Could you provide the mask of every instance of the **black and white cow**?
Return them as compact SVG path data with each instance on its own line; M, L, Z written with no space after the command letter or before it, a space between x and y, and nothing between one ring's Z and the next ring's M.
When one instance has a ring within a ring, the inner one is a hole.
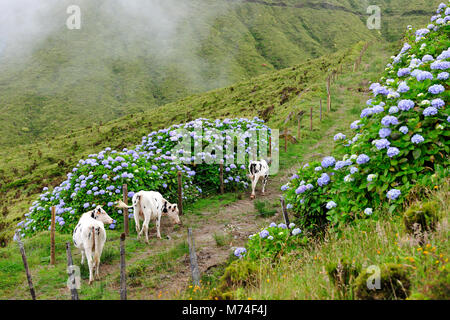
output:
M73 241L75 246L80 249L82 256L81 264L83 264L85 256L86 256L89 268L89 284L93 283L93 274L95 269L95 278L99 279L99 269L100 259L106 238L106 232L104 228L104 223L110 224L115 221L103 210L101 206L97 206L94 210L84 213L81 217L73 233Z
M258 161L250 161L249 166L249 173L248 177L249 177L252 183L252 190L251 199L255 199L255 189L259 179L263 177L262 195L264 195L265 191L265 187L267 183L269 172L269 168L268 163L266 160L262 159Z
M125 209L133 207L136 226L136 230L138 234L138 239L145 232L146 242L149 243L148 234L148 225L151 220L156 220L157 237L161 240L160 227L161 216L168 216L173 224L181 224L178 208L176 204L172 204L165 200L159 192L151 191L139 191L132 197L132 206L127 205L121 201L118 202L118 207ZM140 229L140 220L143 220L143 224L142 229Z

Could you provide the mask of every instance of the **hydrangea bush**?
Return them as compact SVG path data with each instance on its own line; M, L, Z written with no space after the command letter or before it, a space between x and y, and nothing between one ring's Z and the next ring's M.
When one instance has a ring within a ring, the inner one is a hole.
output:
M274 259L278 253L287 253L301 245L306 244L307 238L303 236L302 230L296 227L294 223L292 223L288 226L283 223L278 224L272 222L269 226L263 229L258 233L250 235L247 243L246 248L241 247L235 248L234 255L239 258L243 258L253 260L267 258Z
M282 188L289 207L295 212L301 226L316 230L330 223L334 225L347 222L358 217L363 218L382 211L387 210L392 213L402 204L410 189L423 177L434 173L438 167L448 166L449 136L448 128L450 119L448 105L449 96L450 38L450 8L442 3L427 28L418 30L408 27L406 40L399 54L393 57L379 83L372 83L370 88L374 96L367 101L367 107L361 112L360 119L350 124L354 132L349 138L342 134L336 134L334 139L337 144L336 154L345 154L342 159L330 156L326 157L320 162L312 162L305 165Z
M38 200L33 203L25 217L18 225L18 231L24 237L50 228L51 207L56 206L56 230L60 232L71 232L82 214L98 205L102 206L115 221L109 228L114 229L123 222L123 211L115 208L115 201L122 199L122 185L127 184L129 198L141 190L151 190L160 192L166 199L173 202L177 202L177 172L181 171L183 175L183 198L185 202L193 202L199 196L205 193L202 189L207 189L211 192L216 192L220 184L219 164L194 164L194 152L191 159L186 159L186 151L175 148L179 140L189 139L193 150L196 143L204 147L198 156L202 159L215 157L215 150L204 151L208 145L215 144L226 148L226 137L232 135L232 131L240 130L244 132L258 131L263 129L270 134L270 129L257 117L251 120L243 118L218 120L198 119L185 124L174 125L168 128L152 132L142 138L142 142L133 149L125 149L118 151L107 148L96 154L89 155L87 159L80 160L75 168L67 175L67 179L52 190L44 189ZM225 188L229 190L244 189L248 186L246 165L228 164L224 164L224 178ZM237 162L237 145L243 147L248 154L250 146L248 135L244 135L235 145L232 155L235 163ZM266 142L268 136L260 135L261 142ZM132 208L125 213L132 217ZM212 133L212 128L218 130Z

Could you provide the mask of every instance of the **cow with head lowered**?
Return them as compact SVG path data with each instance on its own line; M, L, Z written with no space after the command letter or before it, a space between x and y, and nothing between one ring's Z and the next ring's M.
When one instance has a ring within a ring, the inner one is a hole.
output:
M173 224L181 224L178 207L176 204L172 204L162 197L161 193L154 191L140 191L133 195L132 202L132 207L119 200L118 207L125 209L133 207L137 234L139 239L143 232L146 238L146 242L149 243L148 234L148 226L150 221L156 220L157 237L161 240L160 228L161 216L168 216ZM141 230L140 226L140 221L143 220L143 225Z
M96 208L83 214L73 232L73 241L75 246L80 249L82 256L81 264L83 264L86 256L89 268L89 284L93 283L94 273L97 280L99 277L99 269L100 259L106 239L106 232L104 228L104 224L111 224L115 221L103 210L101 206L97 206Z

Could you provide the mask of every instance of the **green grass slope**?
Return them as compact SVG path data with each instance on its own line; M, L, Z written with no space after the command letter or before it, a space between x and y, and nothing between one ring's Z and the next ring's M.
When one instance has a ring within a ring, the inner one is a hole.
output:
M126 11L116 2L78 0L82 13L82 29L69 31L65 26L66 15L60 15L72 1L60 1L48 21L56 25L46 37L40 39L27 54L22 55L6 48L0 57L0 111L3 115L0 130L0 146L36 142L43 138L78 129L100 122L105 122L171 102L191 94L226 86L259 75L298 64L309 58L314 58L347 48L361 40L370 41L381 38L389 40L397 39L407 24L424 23L433 7L429 1L381 1L382 17L382 30L368 30L366 24L368 3L352 1L235 1L195 0L181 6L183 13L174 13L177 23L164 29L166 21L161 17ZM157 25L163 25L163 39L158 38L154 31ZM141 12L151 12L151 8L144 7ZM12 55L17 59L7 58Z

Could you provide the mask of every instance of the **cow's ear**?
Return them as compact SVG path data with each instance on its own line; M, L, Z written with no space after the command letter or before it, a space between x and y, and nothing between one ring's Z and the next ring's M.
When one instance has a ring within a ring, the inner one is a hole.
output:
M165 213L167 213L167 201L164 201L162 212Z
M97 209L98 214L101 214L102 213L102 209L100 207L98 208Z
M94 209L91 213L91 216L94 220L95 218L95 213Z

